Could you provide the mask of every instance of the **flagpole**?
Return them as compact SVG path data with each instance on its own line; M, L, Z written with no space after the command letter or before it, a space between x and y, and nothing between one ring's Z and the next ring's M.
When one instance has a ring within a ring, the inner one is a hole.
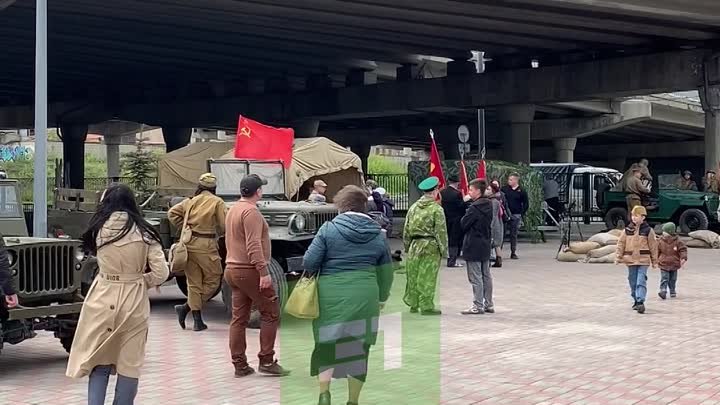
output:
M484 160L486 155L485 118L485 113L484 109L477 108L477 112L478 134L478 141L479 143L478 148L480 160Z

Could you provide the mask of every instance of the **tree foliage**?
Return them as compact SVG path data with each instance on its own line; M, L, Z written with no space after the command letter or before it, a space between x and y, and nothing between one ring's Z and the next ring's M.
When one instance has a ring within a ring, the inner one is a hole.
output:
M123 154L121 163L124 177L129 177L128 181L135 191L138 194L144 199L152 193L152 184L157 172L157 155L151 151L146 149L143 142L139 141L136 145L136 150Z

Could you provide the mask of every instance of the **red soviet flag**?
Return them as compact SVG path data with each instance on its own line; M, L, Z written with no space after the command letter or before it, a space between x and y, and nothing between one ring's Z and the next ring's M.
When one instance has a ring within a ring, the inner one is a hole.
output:
M439 188L441 189L445 187L445 180L441 164L441 161L437 146L434 140L434 137L431 131L431 144L430 167L430 176L434 176L438 178L440 182Z
M483 159L478 162L478 165L477 174L476 178L481 179L486 179L487 176L486 171L486 163L484 159Z
M278 160L282 161L285 168L289 167L292 161L292 152L294 140L294 130L290 128L276 128L265 125L242 116L239 116L238 128L237 132L234 155L236 158L252 160Z
M468 195L469 187L469 183L466 169L465 165L464 160L461 160L459 169L460 173L459 179L460 181L459 185L459 189L462 193L463 197L464 196Z

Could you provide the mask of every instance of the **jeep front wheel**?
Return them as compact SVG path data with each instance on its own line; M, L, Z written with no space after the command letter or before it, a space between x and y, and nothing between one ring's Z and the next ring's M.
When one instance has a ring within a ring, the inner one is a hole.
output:
M682 233L686 234L694 231L703 230L707 230L709 226L709 219L706 213L699 209L695 208L691 208L686 210L680 215L679 220L680 229Z
M621 229L625 227L627 223L628 219L628 213L626 208L620 207L613 207L606 212L605 219L605 224L608 229Z

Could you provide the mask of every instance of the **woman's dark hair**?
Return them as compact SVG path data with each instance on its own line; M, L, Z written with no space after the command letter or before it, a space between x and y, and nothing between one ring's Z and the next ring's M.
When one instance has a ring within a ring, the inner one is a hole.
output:
M82 236L83 246L93 254L97 253L98 249L108 244L116 242L124 237L136 226L143 236L159 243L161 242L160 236L157 230L144 219L136 202L133 191L126 185L117 183L112 185L104 192L104 197L98 207L97 211L90 220L88 228ZM123 212L128 215L128 219L119 233L110 240L103 243L99 246L97 244L97 237L104 224L108 221L111 215L116 212Z
M347 185L340 190L333 199L333 201L340 213L351 211L353 212L366 213L368 212L368 194L364 190L357 186L353 185Z
M493 181L493 182L490 183L490 187L491 187L493 193L495 194L499 192L500 190L499 184L498 184Z

